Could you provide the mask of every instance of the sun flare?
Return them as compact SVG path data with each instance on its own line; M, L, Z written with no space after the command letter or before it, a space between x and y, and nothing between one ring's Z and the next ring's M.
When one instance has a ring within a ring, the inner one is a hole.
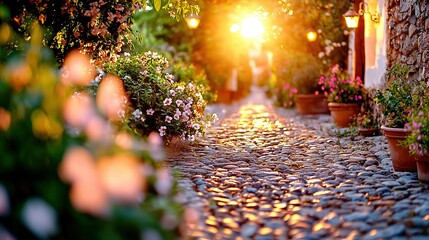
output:
M246 38L255 38L260 36L264 34L265 30L265 29L262 22L258 16L254 15L251 15L244 18L241 23L241 35Z

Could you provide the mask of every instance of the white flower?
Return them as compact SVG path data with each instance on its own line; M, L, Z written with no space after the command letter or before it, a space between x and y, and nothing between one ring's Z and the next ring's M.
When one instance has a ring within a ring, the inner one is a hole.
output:
M131 54L127 52L124 52L124 56L127 58L131 56Z
M200 125L197 123L193 124L192 126L195 130L199 130L200 129Z
M194 89L194 85L192 83L188 83L187 87L192 90Z
M25 224L34 234L40 238L46 239L49 236L55 234L57 231L57 218L56 213L53 207L46 203L43 199L37 198L33 198L26 201L22 210L22 219Z
M117 113L118 115L121 119L125 118L125 111L123 109L119 109Z
M173 118L169 116L166 116L165 120L167 123L171 123L171 122Z
M176 105L179 107L183 106L183 101L179 99L177 100L176 101Z
M142 71L139 73L144 76L148 75L148 71L146 70Z
M176 94L174 90L170 90L170 94L173 96L177 95Z
M193 135L188 135L188 140L192 142L195 141L195 136Z
M9 203L9 199L8 194L5 188L0 183L0 216L4 216L8 214L9 212L9 208L10 204Z
M161 126L159 130L159 135L162 136L160 137L165 136L166 132L166 126Z
M153 115L155 111L151 108L152 109L148 109L146 112L147 115Z
M171 83L175 82L174 81L174 76L171 74L167 73L165 76L166 79Z
M170 172L168 168L162 168L156 172L156 180L155 187L158 193L165 196L166 195L169 193L173 185L173 179Z
M183 114L183 115L190 116L192 112L190 109L186 109Z
M136 118L137 119L141 117L142 113L143 112L139 109L137 109L132 113L135 119Z
M170 98L166 98L163 103L164 103L164 107L165 106L171 105L172 101L172 99Z
M319 52L318 56L319 58L323 58L325 56L324 52Z
M177 86L176 89L179 93L183 92L184 88L181 86Z
M159 66L157 66L155 72L156 70L156 73L160 74L162 70L163 69Z
M182 116L182 120L183 122L187 122L189 119L189 117L187 115L183 114Z
M180 112L176 112L176 114L172 117L176 120L179 120L181 116L181 113Z
M190 103L186 104L185 109L188 110L192 108L192 102L188 102Z

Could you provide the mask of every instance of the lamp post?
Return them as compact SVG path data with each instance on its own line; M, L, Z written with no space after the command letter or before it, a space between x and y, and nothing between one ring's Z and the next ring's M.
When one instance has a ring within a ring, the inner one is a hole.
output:
M355 61L355 30L358 26L359 18L360 15L351 7L343 16L345 19L347 27L350 29L349 40L348 61L348 71L352 78L356 77L355 76L355 67L354 69Z

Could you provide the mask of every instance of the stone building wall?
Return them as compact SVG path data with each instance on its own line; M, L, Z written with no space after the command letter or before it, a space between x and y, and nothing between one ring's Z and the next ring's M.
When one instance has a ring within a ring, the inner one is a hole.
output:
M388 30L387 47L388 69L393 63L398 63L408 65L411 69L409 76L411 80L429 80L429 0L387 0L387 20Z

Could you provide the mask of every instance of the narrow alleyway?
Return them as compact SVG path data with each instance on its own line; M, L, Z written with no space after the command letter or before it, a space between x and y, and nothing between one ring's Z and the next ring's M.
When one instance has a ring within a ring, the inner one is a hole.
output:
M407 239L429 239L429 185L420 183L417 179L416 173L403 173L393 171L386 143L383 136L364 138L359 136L353 140L346 138L339 139L331 128L332 124L328 115L308 116L298 116L294 110L275 109L260 89L254 89L250 97L221 111L224 106L211 106L210 110L219 113L221 120L213 129L211 134L197 144L188 146L183 150L170 155L166 163L182 175L178 184L185 190L181 200L189 206L195 207L201 215L201 222L191 226L190 238L201 239Z

